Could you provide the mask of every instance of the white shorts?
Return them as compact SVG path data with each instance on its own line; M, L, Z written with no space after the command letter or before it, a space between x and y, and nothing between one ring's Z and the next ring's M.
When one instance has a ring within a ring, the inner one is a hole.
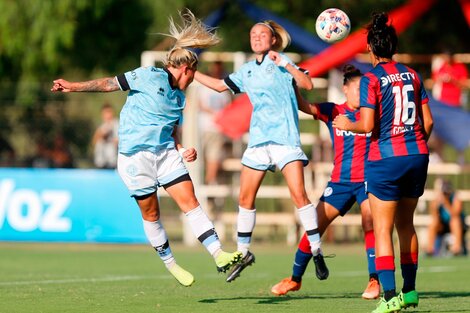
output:
M143 196L155 192L161 186L163 186L188 173L182 158L175 148L162 150L157 153L153 153L148 151L143 151L130 155L118 154L117 170L120 176L132 196Z
M269 170L275 172L276 165L281 171L285 165L291 162L299 160L303 162L305 167L308 163L308 159L307 157L300 147L281 145L272 143L268 143L249 148L244 152L241 163L246 166L254 169L264 171Z

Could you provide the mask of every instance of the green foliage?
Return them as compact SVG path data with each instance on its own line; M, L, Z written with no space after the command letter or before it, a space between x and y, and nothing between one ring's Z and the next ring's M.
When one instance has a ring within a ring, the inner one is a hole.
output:
M81 126L80 136L74 135L69 140L81 138L74 148L84 157L88 146L84 137L92 132L93 125L85 115L72 115L70 95L52 95L49 91L53 78L64 77L71 80L86 80L99 77L114 75L139 66L141 51L150 49L165 50L173 43L158 33L166 33L168 29L168 15L177 18L177 13L187 7L202 19L223 5L227 3L227 15L219 26L218 32L223 40L213 51L250 51L248 32L255 21L250 20L235 1L219 0L210 1L190 0L39 0L0 0L0 136L25 136L32 128L35 133L48 136L67 128L66 124ZM457 1L436 0L436 5L400 37L399 50L403 53L437 53L450 46L454 52L468 52L470 48L470 32ZM389 11L407 2L409 0L327 0L311 1L245 0L300 25L314 34L315 19L321 11L329 7L338 7L347 12L352 22L353 31L358 30L369 21L372 12ZM96 114L96 96L89 95L80 104L82 111L88 114ZM58 103L63 106L61 119L55 120L48 112L56 112ZM287 51L299 52L294 45ZM22 142L15 137L11 142ZM34 121L37 116L43 117Z

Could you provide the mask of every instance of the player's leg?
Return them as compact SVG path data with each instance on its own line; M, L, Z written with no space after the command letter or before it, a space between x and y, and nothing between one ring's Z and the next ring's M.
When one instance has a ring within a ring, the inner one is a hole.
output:
M239 206L239 210L237 218L237 250L242 253L242 259L240 263L234 266L232 270L229 273L226 280L228 282L235 280L246 267L252 265L255 261L255 257L253 253L249 251L252 235L255 225L256 219L255 198L266 172L263 170L258 170L244 165L241 172L240 181Z
M364 199L361 203L358 198L358 203L360 203L362 228L364 233L365 248L367 260L369 277L369 281L367 286L362 295L362 298L367 299L377 299L380 295L380 284L379 282L375 264L375 238L374 234L372 216L368 199Z
M418 200L417 198L402 198L399 203L399 210L397 210L396 219L396 228L400 243L400 261L403 280L403 287L399 297L402 308L419 305L418 304L419 299L415 289L416 276L418 264L418 242L417 237L413 223L413 219L414 213Z
M272 287L271 292L277 295L283 295L291 291L295 291L300 290L302 278L310 261L312 258L310 243L305 232L299 243L295 256L292 273L291 277L286 278ZM322 235L334 219L340 215L340 211L330 204L320 200L316 209L317 211L320 235Z
M139 206L143 220L144 231L147 238L158 254L171 274L178 280L178 282L184 286L189 286L194 283L194 279L193 275L182 268L177 264L171 250L166 232L160 220L159 206L157 197L155 192L151 194L143 196L136 196L135 198Z
M390 301L395 301L396 296L395 268L392 235L394 223L395 215L397 208L398 201L385 201L381 200L371 193L369 193L369 198L373 220L374 229L374 233L376 240L376 270L377 270L380 282L384 291L384 300L387 304Z
M171 250L166 232L160 220L160 212L158 200L156 195L157 183L155 178L157 174L154 160L156 155L150 152L139 152L132 155L127 155L119 154L117 167L119 175L129 190L131 195L135 198L140 209L143 220L144 231L147 238L158 254L171 274L184 286L189 286L194 282L194 278L191 274L180 267L176 262Z
M316 210L314 206L309 200L305 189L304 178L304 163L300 160L295 160L286 164L282 169L282 173L286 180L294 205L296 206L300 221L306 231L310 244L312 253L315 258L318 254L322 258L321 244L320 235L318 227L318 219Z
M428 159L428 155L419 155L417 156L408 156L403 158L404 164L401 166L406 169L406 174L400 184L402 196L398 204L399 209L396 214L395 225L399 239L400 245L400 257L401 269L403 280L403 287L399 297L402 308L413 306L417 306L419 301L418 294L415 289L416 277L418 265L418 240L413 222L414 214L418 201L419 197L423 194L427 175Z
M207 250L213 257L216 263L218 270L224 272L240 260L241 256L240 252L228 253L223 251L221 247L221 243L216 232L213 224L204 211L195 196L193 184L188 174L186 174L171 182L164 185L164 187L168 193L175 201L180 208L185 214L189 224L194 234Z

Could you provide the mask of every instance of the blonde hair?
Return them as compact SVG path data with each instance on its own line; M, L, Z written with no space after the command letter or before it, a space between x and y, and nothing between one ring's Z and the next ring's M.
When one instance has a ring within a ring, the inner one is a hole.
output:
M273 35L276 39L276 41L273 46L272 49L279 52L284 50L290 43L291 42L291 38L288 32L279 24L274 21L270 20L268 20L261 22L257 23L257 25L263 25L270 29Z
M215 45L221 41L214 32L214 28L208 27L195 17L193 13L189 10L187 10L183 13L179 12L182 22L182 26L176 25L172 17L169 17L169 34L163 34L165 35L174 38L176 41L173 47L168 53L165 60L163 62L166 67L173 67L178 68L184 65L188 65L190 68L197 69L198 59L197 54L188 49L195 48L206 48Z

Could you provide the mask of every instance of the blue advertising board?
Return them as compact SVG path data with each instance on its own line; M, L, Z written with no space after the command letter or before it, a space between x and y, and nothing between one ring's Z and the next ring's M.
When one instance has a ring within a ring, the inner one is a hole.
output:
M40 241L85 242L146 243L147 240L143 231L141 215L137 205L114 170L53 169L24 169L0 168L0 240L7 241Z

